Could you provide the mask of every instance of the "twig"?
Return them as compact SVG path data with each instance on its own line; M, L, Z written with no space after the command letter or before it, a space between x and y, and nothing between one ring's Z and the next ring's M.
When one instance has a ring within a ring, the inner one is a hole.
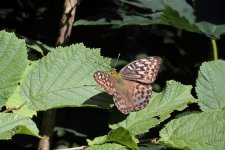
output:
M59 35L57 40L56 45L66 45L68 43L71 33L73 24L75 17L76 8L80 1L81 0L65 0L64 7L64 12L60 22L60 28Z
M56 150L82 150L87 146L82 146L80 147L69 148L61 149L53 149Z
M17 109L16 107L11 107L13 108L9 108L1 112L7 113Z
M155 144L157 143L157 139L159 138L155 137L154 138L148 139L143 139L138 142L142 144L144 143L148 143Z
M1 112L7 113L10 112L14 110L18 110L23 107L26 103L25 101L24 103L23 103L19 106L15 106L11 108L9 108Z

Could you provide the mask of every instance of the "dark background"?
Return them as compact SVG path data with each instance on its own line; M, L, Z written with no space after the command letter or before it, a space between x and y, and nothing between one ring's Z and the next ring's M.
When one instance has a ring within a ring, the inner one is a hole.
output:
M121 27L103 26L79 26L73 28L69 45L75 43L84 43L85 46L93 48L101 48L101 52L102 56L113 58L117 57L120 52L120 59L129 62L134 60L143 56L150 56L157 55L163 57L163 63L156 81L155 90L159 91L164 87L166 80L175 80L184 84L188 84L195 86L197 76L197 72L202 62L213 60L213 54L210 39L203 35L189 32L168 26L158 25L151 25L147 26L125 26ZM14 32L19 36L26 38L31 41L40 41L47 45L54 47L57 39L59 28L59 22L62 14L63 4L63 0L8 0L1 3L0 10L0 29ZM56 132L54 138L53 142L55 146L60 145L66 145L70 147L77 145L86 145L86 138L93 139L94 137L107 134L109 130L108 125L108 121L110 114L109 110L90 108L65 108L57 110L57 115L56 126L62 127L66 129L70 129L86 135L86 137L79 135L73 134L64 130ZM76 20L83 18L91 18L94 20L96 16L115 17L114 10L118 8L117 1L111 0L82 0L76 11ZM212 23L221 24L225 24L224 0L219 0L212 2L208 0L204 1L195 1L197 20L205 20ZM38 139L30 136L20 135L16 135L10 141L0 141L0 147L15 149L33 149L37 147L38 143ZM224 59L225 55L224 38L223 36L217 41L218 47L219 58ZM42 112L39 112L38 117L33 117L40 130ZM29 55L35 55L36 59L42 58L38 52L31 50ZM119 69L123 66L118 66L117 69ZM194 89L192 94L195 96Z

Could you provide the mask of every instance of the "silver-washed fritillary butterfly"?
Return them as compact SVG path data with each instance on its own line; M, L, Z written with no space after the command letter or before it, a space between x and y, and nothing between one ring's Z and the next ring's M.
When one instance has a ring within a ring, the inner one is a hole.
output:
M152 87L151 85L156 79L160 65L162 61L161 57L155 56L151 56L153 57L149 57L136 60L130 63L123 68L121 69L119 73L114 70L109 73L98 71L94 73L94 78L98 84L104 88L108 94L113 95L113 99L117 107L122 113L127 114L131 112L140 110L146 107L148 104L151 97L152 91Z

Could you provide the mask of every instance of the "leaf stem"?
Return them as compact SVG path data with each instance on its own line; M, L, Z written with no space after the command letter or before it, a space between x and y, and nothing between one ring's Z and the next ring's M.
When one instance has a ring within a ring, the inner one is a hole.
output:
M213 51L214 60L217 60L218 58L218 54L217 45L215 40L211 39L211 40Z

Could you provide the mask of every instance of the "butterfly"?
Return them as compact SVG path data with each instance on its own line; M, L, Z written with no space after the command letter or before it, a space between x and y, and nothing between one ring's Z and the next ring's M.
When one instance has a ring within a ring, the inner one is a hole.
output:
M160 57L156 56L150 56L152 57L148 57L136 60L128 64L124 67L118 73L115 69L108 73L106 72L99 71L95 72L93 76L96 82L102 87L103 87L108 94L113 95L113 99L115 103L115 104L120 111L125 114L143 109L147 106L150 100L152 92L152 87L151 85L156 79L161 62L162 64L162 60Z

